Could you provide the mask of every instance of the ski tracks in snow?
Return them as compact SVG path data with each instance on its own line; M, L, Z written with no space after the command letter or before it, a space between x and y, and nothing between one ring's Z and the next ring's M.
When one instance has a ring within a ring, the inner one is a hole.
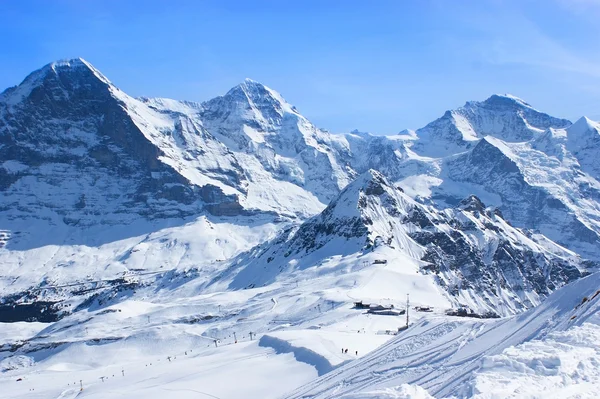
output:
M79 396L79 395L81 391L79 389L71 388L62 392L57 398L58 399L73 399Z
M402 374L408 371L413 367L425 364L440 355L438 350L448 345L446 341L430 347L432 343L453 332L460 323L437 324L420 331L414 328L404 333L413 334L407 337L403 336L388 342L370 354L368 358L356 360L323 376L310 385L301 388L293 392L288 398L324 398L350 392L357 392L364 387L371 387L379 381L386 380L392 375ZM409 363L393 365L397 362L409 357L417 357ZM337 387L330 395L327 390L338 378ZM361 375L364 370L373 370L367 375ZM398 346L398 340L403 342ZM424 327L426 323L419 326ZM451 355L441 355L447 357Z

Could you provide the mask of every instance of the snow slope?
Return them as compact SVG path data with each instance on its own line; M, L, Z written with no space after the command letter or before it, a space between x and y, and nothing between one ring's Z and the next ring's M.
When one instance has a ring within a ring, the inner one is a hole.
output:
M401 333L397 337L361 359L345 365L286 396L290 398L331 398L364 391L375 391L407 383L419 385L436 397L450 396L488 398L497 397L540 397L537 388L550 390L559 381L564 397L576 397L577 393L593 392L598 387L596 378L597 346L593 339L600 329L598 322L600 275L596 273L564 287L553 294L541 306L514 317L505 319L484 321L450 320L441 317L423 320ZM554 358L545 349L556 352ZM571 379L560 378L569 374ZM568 371L577 368L575 374Z
M574 254L541 237L516 229L508 224L497 210L487 208L475 197L466 198L457 208L439 211L432 207L422 205L403 193L401 188L393 186L383 175L375 171L368 171L345 188L322 213L310 219L297 228L291 227L272 240L234 259L229 274L235 275L229 288L236 289L259 286L292 279L297 275L336 273L344 266L356 269L377 261L383 261L392 270L412 275L422 292L436 291L432 286L439 285L444 289L455 306L467 306L482 312L489 311L501 314L511 314L538 304L542 298L561 285L579 278L586 267Z

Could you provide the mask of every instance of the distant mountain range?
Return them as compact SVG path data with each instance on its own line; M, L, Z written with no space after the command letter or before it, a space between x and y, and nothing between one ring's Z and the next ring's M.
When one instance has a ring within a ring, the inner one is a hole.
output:
M25 291L46 284L69 283L96 276L111 278L132 270L182 269L222 262L221 278L230 277L230 289L267 284L286 277L286 270L312 267L331 255L363 252L386 246L418 262L422 273L431 274L457 303L508 314L533 306L556 288L597 268L600 249L600 124L584 117L574 123L542 113L521 99L508 95L494 95L482 102L470 101L420 129L384 137L356 131L337 135L316 127L275 91L249 78L223 95L203 103L157 98L134 98L121 91L87 61L75 59L51 63L27 76L22 83L0 94L0 261L8 265L0 283L0 295L18 301ZM163 253L196 246L194 260L181 255L176 262ZM161 255L134 261L142 241L145 251ZM69 289L43 295L60 299L74 294ZM159 239L160 232L169 229L168 238Z

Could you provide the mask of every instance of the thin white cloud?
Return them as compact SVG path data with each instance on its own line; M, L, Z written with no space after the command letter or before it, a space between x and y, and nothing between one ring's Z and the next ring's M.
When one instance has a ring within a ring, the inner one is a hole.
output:
M472 22L477 29L481 30L482 37L475 43L484 62L495 64L516 64L550 70L561 71L578 74L596 79L600 77L600 59L597 54L599 49L592 49L584 54L578 53L568 48L556 39L545 33L531 20L515 10L502 10L505 12L477 16ZM577 2L597 3L600 8L600 0L573 0ZM560 32L562 27L557 26L555 31Z

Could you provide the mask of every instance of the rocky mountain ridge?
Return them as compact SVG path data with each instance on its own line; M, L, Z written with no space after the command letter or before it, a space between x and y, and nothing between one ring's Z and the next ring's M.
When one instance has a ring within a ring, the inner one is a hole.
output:
M574 123L539 112L522 100L508 95L494 95L483 102L470 102L418 130L388 137L356 132L335 135L316 127L276 91L248 79L221 96L203 103L157 98L134 98L121 91L87 61L76 59L52 63L29 75L21 84L0 94L0 219L3 236L0 260L9 266L0 288L3 296L28 288L25 282L48 278L59 284L92 276L113 281L119 273L138 271L182 270L224 267L233 278L232 289L276 281L279 275L311 267L336 254L336 247L353 256L374 248L385 248L415 264L419 272L434 276L454 299L487 309L506 305L505 314L532 306L556 288L596 267L591 261L600 261L600 188L597 155L600 133L599 124L584 118ZM177 249L176 261L160 254ZM43 256L43 267L31 265ZM22 278L31 269L31 278Z
M357 259L375 252L384 262L407 255L405 267L410 268L412 262L424 275L433 275L440 286L444 288L456 305L465 304L480 311L496 311L508 314L531 308L556 289L586 274L586 268L595 266L590 262L583 262L573 253L557 245L543 236L515 228L508 223L497 208L488 208L475 196L466 197L456 208L441 210L417 202L405 194L399 186L393 186L380 172L369 170L344 189L322 213L308 220L298 227L283 231L278 237L235 260L234 277L231 288L243 288L261 286L288 280L293 273L306 268L319 267L322 259L340 256L345 257L358 254Z

